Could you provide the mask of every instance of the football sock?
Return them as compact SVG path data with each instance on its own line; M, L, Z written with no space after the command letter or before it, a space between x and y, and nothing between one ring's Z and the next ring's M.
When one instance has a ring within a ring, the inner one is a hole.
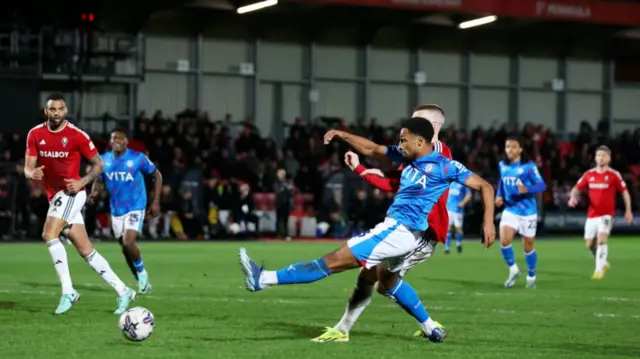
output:
M502 255L506 263L509 267L511 267L515 265L514 251L511 245L505 246L501 245L501 249Z
M528 276L531 277L535 277L536 273L537 259L537 253L535 249L534 248L531 252L527 253L525 253L525 259L527 266L528 272Z
M104 281L115 289L119 296L126 294L127 289L126 285L122 282L112 269L104 257L99 254L96 250L92 250L94 251L88 256L86 258L87 263L102 277Z
M444 248L448 251L450 248L450 243L452 235L450 230L447 234L446 240Z
M349 299L347 307L343 316L336 326L334 327L343 333L348 333L351 329L361 314L371 301L373 296L374 288L374 284L364 278L358 277L356 285L352 294Z
M608 244L604 243L606 244L599 244L597 248L596 259L596 272L601 272L606 264L607 264L608 250Z
M462 232L458 232L455 234L456 246L460 247L462 244L463 234Z
M275 277L272 271L266 271L262 272L260 282L261 284L270 285L278 284L282 285L289 284L310 283L332 275L323 258L311 261L304 261L293 264L285 268L275 271Z
M58 238L47 242L47 246L52 259L54 264L55 269L61 284L62 290L62 294L72 294L74 291L69 269L66 250Z
M142 258L133 261L133 264L138 274L145 274L146 272Z
M416 319L426 333L430 334L435 327L435 323L430 317L414 289L407 283L400 279L397 284L392 289L387 291L387 294L407 312Z

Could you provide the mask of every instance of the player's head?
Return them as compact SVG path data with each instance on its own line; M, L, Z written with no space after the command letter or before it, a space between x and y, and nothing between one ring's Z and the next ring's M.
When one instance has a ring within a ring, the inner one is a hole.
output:
M611 160L611 151L609 147L602 145L597 148L595 154L595 160L597 167L603 168L608 166Z
M521 160L523 155L523 143L522 139L518 136L508 136L505 143L505 152L506 156L510 162Z
M432 152L432 147L431 143L434 135L434 129L431 122L419 117L414 117L404 121L401 128L400 135L399 146L406 160L414 160Z
M434 136L437 136L439 133L446 120L444 111L439 105L435 104L424 104L426 105L421 105L415 108L412 117L417 117L424 118L428 120L432 123L434 130Z
M128 142L128 138L125 129L116 129L111 132L110 143L112 151L116 154L120 154L124 152L127 148Z
M51 129L57 129L62 123L65 119L67 114L67 109L65 97L62 93L51 93L47 98L44 111L48 124Z

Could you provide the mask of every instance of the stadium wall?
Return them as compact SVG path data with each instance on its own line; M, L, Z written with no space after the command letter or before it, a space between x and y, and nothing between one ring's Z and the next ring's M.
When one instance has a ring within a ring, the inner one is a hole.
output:
M321 116L341 117L349 122L376 117L382 125L393 125L419 103L438 103L446 109L449 123L465 128L505 123L516 125L533 122L547 126L557 133L576 133L582 120L594 125L603 118L614 120L614 131L637 126L640 121L640 86L613 82L613 63L598 58L592 54L578 54L564 58L557 57L541 48L511 55L506 45L479 46L472 52L457 40L435 40L418 45L410 44L405 33L392 28L380 30L367 45L358 45L356 36L340 29L324 29L312 42L308 35L284 28L266 33L258 39L239 25L209 29L196 35L189 35L179 29L171 30L171 26L153 23L145 33L145 79L129 97L129 87L115 84L89 86L83 96L81 105L85 116L99 116L106 112L117 116L127 114L130 107L149 113L159 109L171 115L188 108L202 108L214 119L222 119L228 112L236 121L252 117L264 136L279 135L282 121L290 122L295 118L311 119ZM567 91L556 91L552 86L554 79L563 79ZM252 64L254 72L241 73L242 64ZM424 74L424 83L415 80Z

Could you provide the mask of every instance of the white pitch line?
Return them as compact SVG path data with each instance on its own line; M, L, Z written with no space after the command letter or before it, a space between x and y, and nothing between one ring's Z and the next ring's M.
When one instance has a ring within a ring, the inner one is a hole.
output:
M149 295L144 299L161 300L197 301L204 302L234 302L241 303L254 302L284 304L297 304L301 305L310 303L309 300L264 299L255 300L244 298L216 297L182 296L171 296L169 297ZM500 309L481 309L477 308L473 309L468 308L437 306L428 306L427 309L444 311L457 312L496 313L495 314L515 315L519 313L525 314L542 315L549 315L541 311L517 312L519 311ZM42 295L59 296L60 292L44 291L9 289L0 289L0 293L38 295ZM593 313L593 316L600 318L617 318L640 319L640 315L624 315L612 313ZM107 293L94 293L91 295L107 296ZM392 303L388 303L387 307L398 307Z

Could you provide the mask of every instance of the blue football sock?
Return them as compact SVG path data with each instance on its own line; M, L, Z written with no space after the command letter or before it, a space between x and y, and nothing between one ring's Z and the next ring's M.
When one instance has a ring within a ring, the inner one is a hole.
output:
M313 261L304 261L293 264L285 268L276 271L277 281L278 284L287 284L310 283L332 275L323 258L318 259Z
M458 232L455 234L456 246L461 246L462 244L463 234L462 232Z
M144 264L142 258L138 259L140 260L134 260L133 262L134 266L138 273L143 273L145 270Z
M450 249L450 243L452 235L450 230L447 234L445 245L444 247L446 251Z
M429 319L429 315L420 300L415 290L407 283L401 280L391 289L387 291L387 294L397 302L402 308L416 319L420 323L424 323Z
M531 277L535 277L536 273L537 261L537 253L535 249L528 253L525 253L525 260L527 265L528 271L528 276Z
M504 259L507 265L510 267L515 264L514 251L511 245L507 246L508 247L501 246L501 251Z

